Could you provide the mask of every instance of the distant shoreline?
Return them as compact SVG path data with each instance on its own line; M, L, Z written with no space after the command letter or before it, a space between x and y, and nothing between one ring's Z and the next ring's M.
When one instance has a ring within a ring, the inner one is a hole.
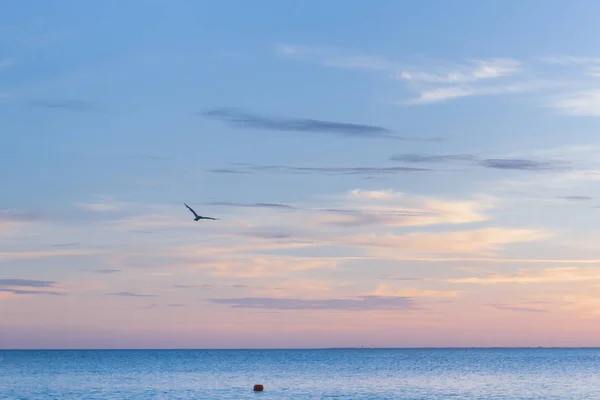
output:
M364 350L368 351L375 350L436 350L600 350L600 346L580 347L548 347L544 346L530 347L504 347L500 346L498 347L336 347L314 348L150 348L146 349L140 348L85 348L81 349L73 348L12 348L0 349L0 352L5 351L317 351Z

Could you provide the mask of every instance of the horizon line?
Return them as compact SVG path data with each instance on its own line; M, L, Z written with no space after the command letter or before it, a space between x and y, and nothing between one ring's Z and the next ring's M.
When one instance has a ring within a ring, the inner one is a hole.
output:
M283 351L331 350L502 350L504 349L509 350L562 349L596 349L600 350L600 345L596 346L430 346L408 347L317 347L295 348L175 348L78 348L0 348L0 351L278 351L285 350Z

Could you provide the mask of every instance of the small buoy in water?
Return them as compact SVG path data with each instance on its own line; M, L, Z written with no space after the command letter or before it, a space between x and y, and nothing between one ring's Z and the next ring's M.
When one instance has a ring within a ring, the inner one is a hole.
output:
M264 390L264 386L262 385L257 384L256 386L255 384L253 390L259 392L263 391Z

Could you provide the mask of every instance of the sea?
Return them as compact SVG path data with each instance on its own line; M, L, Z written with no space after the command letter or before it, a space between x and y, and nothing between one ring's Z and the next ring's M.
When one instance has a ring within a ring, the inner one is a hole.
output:
M600 349L328 349L324 350L63 350L26 351L14 350L0 351L0 399L29 400L65 400L236 399L349 399L408 399L412 400L463 399L574 399L587 400L600 399ZM264 392L253 392L254 384L263 384Z

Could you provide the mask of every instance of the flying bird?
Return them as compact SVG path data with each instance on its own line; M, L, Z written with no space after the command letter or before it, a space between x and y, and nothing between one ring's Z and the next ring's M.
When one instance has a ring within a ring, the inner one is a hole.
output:
M199 215L189 206L185 203L184 204L193 214L195 218L194 217L194 221L199 221L200 219L217 220L219 219L215 218L209 217L204 217Z

